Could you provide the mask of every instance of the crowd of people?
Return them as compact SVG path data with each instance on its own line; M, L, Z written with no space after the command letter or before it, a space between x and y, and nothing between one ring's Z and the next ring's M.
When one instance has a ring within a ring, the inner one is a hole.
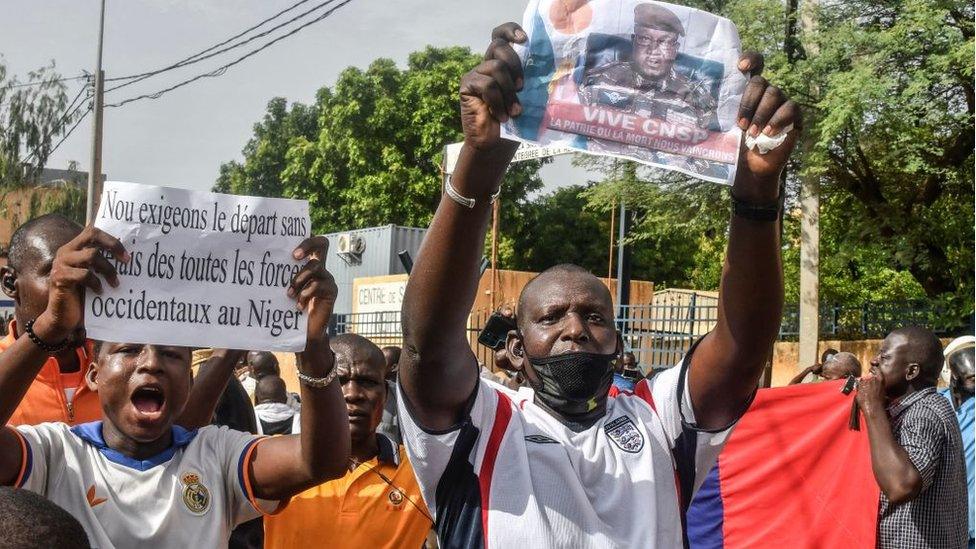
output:
M296 247L295 258L308 260L286 292L308 316L307 342L297 358L300 393L290 393L273 353L87 340L84 328L84 294L119 284L110 258L128 262L128 251L114 236L52 214L35 219L16 229L0 284L16 306L7 337L0 342L0 447L0 486L0 539L3 547L296 547L307 544L341 547L680 547L688 543L683 514L754 395L781 320L783 296L779 218L779 179L802 125L799 106L761 76L762 57L745 54L738 68L751 76L738 111L739 127L753 135L789 132L784 144L764 154L743 148L732 193L733 206L717 323L676 366L644 376L616 330L610 293L598 277L573 264L554 265L527 283L509 316L513 325L495 355L522 388L505 387L481 375L466 333L491 206L517 144L499 138L500 124L522 113L516 94L527 76L512 46L528 39L518 24L496 27L485 58L460 84L460 107L465 143L416 262L402 304L404 348L381 348L360 335L326 333L338 287L324 266L325 238L313 236ZM831 352L794 379L859 377L856 398L868 431L874 476L881 489L878 519L879 547L973 547L973 345L961 346L947 358L952 381L942 393L935 389L945 360L942 343L924 327L906 327L888 334L866 373L852 354Z

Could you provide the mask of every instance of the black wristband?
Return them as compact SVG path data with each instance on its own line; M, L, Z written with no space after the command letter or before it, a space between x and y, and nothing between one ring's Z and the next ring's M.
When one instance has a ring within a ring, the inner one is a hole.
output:
M761 204L746 202L736 198L734 194L730 193L732 201L732 209L733 215L754 221L763 222L774 222L779 219L783 203L782 198L774 202Z
M33 326L36 319L32 319L25 324L25 331L29 338L37 347L46 352L51 354L59 352L65 349L69 346L71 338L68 337L57 343L53 344L44 342L33 330Z

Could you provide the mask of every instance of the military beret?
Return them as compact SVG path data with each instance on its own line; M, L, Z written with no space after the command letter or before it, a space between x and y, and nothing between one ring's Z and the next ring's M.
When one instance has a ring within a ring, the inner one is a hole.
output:
M684 36L684 30L680 21L676 15L668 9L653 3L642 3L635 6L635 25L672 32L680 36Z

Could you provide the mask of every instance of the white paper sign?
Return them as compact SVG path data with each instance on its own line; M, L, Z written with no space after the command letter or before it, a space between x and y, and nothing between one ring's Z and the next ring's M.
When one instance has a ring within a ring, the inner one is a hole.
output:
M102 295L86 291L85 320L88 338L108 341L254 350L299 351L305 348L307 317L286 294L287 286L303 265L291 257L294 248L309 236L311 228L307 201L239 196L118 182L106 182L94 226L120 239L133 258L127 265L109 258L119 271L120 287L112 288L106 283Z
M735 124L738 105L747 80L737 69L740 41L732 21L696 9L648 0L530 0L522 24L530 40L516 48L523 62L524 86L518 97L524 112L503 125L503 137L544 146L562 146L586 153L626 158L726 185L733 182L742 132Z

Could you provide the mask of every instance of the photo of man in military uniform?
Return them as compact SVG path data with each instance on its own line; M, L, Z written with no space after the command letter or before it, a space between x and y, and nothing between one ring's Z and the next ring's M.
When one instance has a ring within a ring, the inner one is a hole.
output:
M678 72L675 66L685 29L680 20L671 10L654 3L641 3L634 8L634 31L631 37L629 55L619 52L609 61L595 63L584 72L578 87L578 94L581 104L608 108L646 118L658 119L671 124L721 132L717 118L717 101L711 90L713 80L690 78ZM714 178L727 178L731 167L727 164L594 137L589 137L587 150L631 156L686 172ZM587 52L587 57L603 54L625 40L604 37L588 45L598 51ZM696 135L709 135L702 132Z
M647 3L637 5L634 12L634 28L631 59L611 62L592 68L585 72L580 87L580 96L582 104L603 106L649 118L656 118L670 123L709 129L715 125L717 103L705 83L692 81L675 71L674 64L679 52L679 41L685 34L685 29L677 16L666 8L656 4Z

